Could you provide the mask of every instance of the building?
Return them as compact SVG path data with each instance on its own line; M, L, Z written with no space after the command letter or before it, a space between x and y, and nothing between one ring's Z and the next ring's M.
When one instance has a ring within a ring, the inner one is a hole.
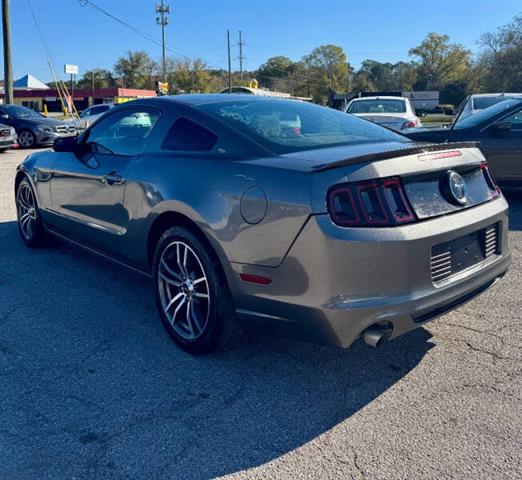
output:
M58 90L48 86L31 75L28 74L15 81L13 90L14 94L14 103L31 108L37 111L43 111L46 105L48 112L59 112L63 111L63 107ZM115 87L97 88L75 89L68 93L73 96L75 108L79 111L83 110L91 105L110 102L117 103L121 103L139 98L150 97L155 97L157 93L153 90L133 89ZM0 92L3 104L3 88Z

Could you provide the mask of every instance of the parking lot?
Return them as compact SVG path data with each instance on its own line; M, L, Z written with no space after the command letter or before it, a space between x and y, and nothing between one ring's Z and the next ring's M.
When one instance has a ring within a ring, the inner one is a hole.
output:
M148 281L72 247L56 242L48 249L28 250L18 237L13 191L14 170L28 152L10 151L0 156L0 479L145 479L271 478L438 479L446 478L507 479L522 478L521 440L522 436L522 195L508 196L511 206L510 243L514 260L505 278L486 293L457 310L374 351L359 341L349 351L273 338L250 337L231 350L194 358L175 347L161 325Z

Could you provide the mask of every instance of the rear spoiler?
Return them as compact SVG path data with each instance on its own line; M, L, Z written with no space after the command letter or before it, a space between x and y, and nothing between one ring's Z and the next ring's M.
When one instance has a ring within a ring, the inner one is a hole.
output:
M357 156L329 163L321 164L311 167L315 171L319 171L356 164L384 160L404 156L416 154L420 154L432 152L452 149L471 148L475 148L479 146L480 142L471 141L467 142L451 142L439 144L425 143L418 143L413 147L385 151Z

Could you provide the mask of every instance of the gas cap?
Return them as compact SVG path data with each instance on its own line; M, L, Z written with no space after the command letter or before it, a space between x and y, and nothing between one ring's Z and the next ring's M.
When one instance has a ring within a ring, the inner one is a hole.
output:
M256 224L261 222L265 218L268 206L266 196L264 190L258 186L252 186L243 192L240 202L240 212L244 221L250 224Z

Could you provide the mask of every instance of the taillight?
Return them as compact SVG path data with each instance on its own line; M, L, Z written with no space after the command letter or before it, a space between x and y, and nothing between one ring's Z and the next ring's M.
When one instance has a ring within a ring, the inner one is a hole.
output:
M480 168L484 176L486 182L491 192L491 193L494 198L500 195L500 190L493 177L489 169L488 164L485 160L480 164Z
M415 121L408 121L404 123L401 128L402 130L410 128L416 128L417 125Z
M328 210L332 219L335 224L346 227L388 227L413 222L416 218L406 196L403 186L398 177L338 185L329 190L327 198Z

